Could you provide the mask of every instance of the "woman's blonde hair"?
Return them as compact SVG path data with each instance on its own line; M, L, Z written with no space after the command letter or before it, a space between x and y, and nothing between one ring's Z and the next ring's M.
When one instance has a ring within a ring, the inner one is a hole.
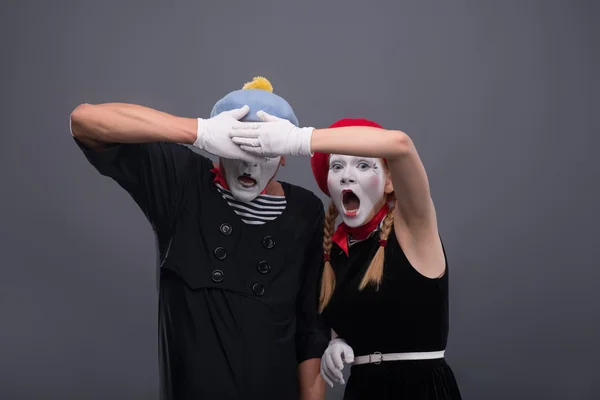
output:
M319 312L321 313L327 305L331 298L335 289L336 279L330 260L332 245L332 237L335 231L335 224L339 212L331 200L325 217L323 246L325 262L321 282L319 306ZM385 256L385 246L393 225L394 216L395 200L384 218L379 234L379 247L363 277L357 289L362 290L369 285L374 285L377 291L379 289L383 276Z

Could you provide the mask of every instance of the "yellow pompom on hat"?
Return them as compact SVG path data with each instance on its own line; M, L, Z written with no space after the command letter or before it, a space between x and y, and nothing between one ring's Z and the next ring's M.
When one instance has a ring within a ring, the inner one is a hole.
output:
M283 98L273 93L273 86L269 80L261 76L257 76L251 81L244 84L242 89L231 92L217 102L214 106L211 112L211 118L222 112L240 108L247 104L250 109L248 113L242 120L249 122L262 122L255 113L262 111L279 118L286 119L293 123L296 127L300 125L290 104Z
M261 76L257 76L259 77L256 77L250 82L245 83L242 89L245 90L250 89L265 90L269 92L273 93L273 87L269 80Z

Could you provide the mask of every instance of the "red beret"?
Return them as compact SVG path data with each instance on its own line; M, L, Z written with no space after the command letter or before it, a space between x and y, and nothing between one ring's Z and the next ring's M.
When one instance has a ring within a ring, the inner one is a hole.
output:
M329 168L329 158L330 154L315 152L311 158L311 165L314 177L321 191L328 196L330 196L327 183L327 180ZM336 121L329 128L347 127L354 126L366 126L379 128L383 129L383 127L375 122L365 119L354 119L347 118Z

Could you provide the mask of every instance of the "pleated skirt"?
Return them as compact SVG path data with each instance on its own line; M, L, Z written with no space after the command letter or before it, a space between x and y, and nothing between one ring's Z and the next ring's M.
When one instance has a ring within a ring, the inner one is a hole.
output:
M462 400L459 388L453 372L445 359L428 360L388 361L377 364L364 364L352 366L344 395L344 400L384 400L388 399L401 400Z

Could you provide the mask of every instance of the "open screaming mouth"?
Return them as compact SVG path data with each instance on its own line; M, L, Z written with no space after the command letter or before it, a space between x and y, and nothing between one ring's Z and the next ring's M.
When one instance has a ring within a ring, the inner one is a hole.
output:
M246 176L239 176L237 180L239 184L246 188L250 188L256 185L257 183L258 182L254 179L250 177Z
M350 190L344 190L342 193L342 204L344 208L345 214L348 216L356 216L358 212L360 205L360 201L358 197Z

